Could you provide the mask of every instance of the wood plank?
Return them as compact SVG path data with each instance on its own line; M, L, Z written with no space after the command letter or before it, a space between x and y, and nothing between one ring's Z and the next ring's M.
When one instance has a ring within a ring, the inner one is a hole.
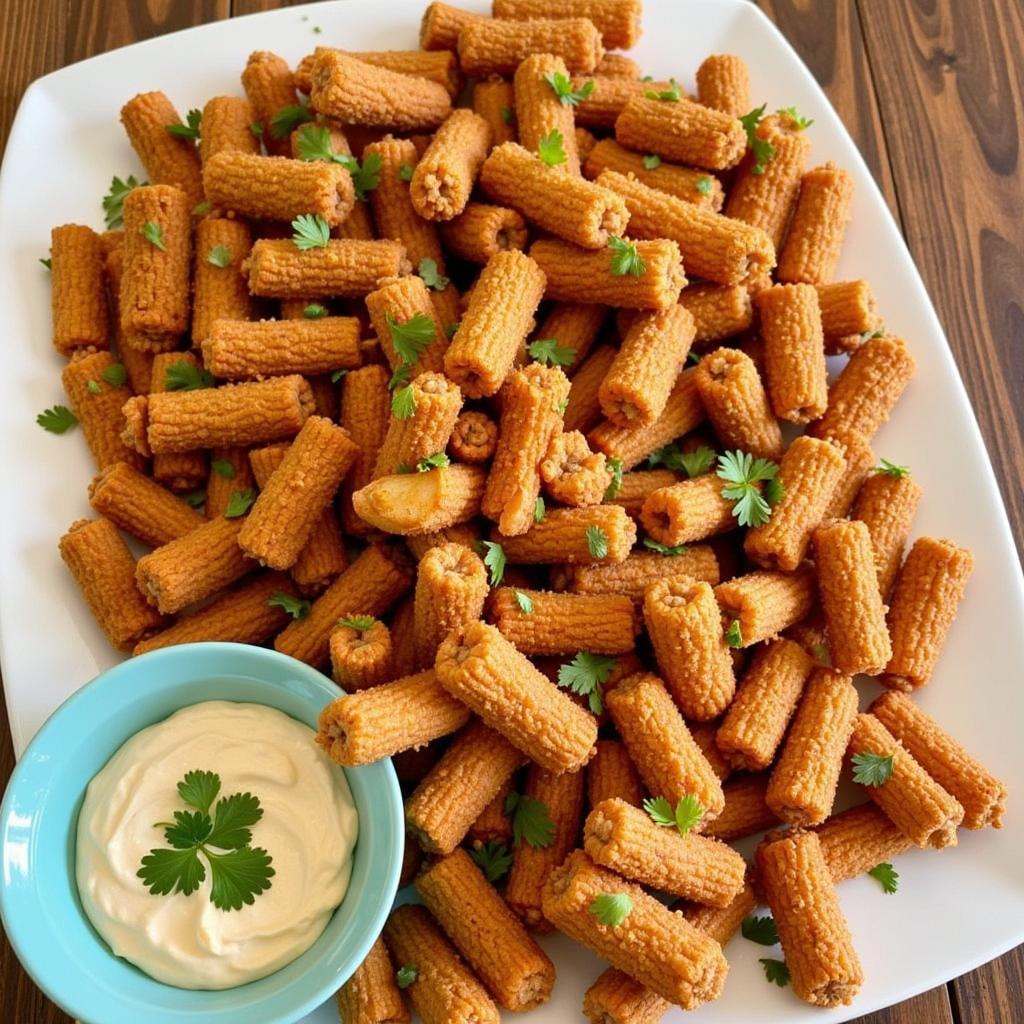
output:
M989 1024L1024 1020L1024 947L1019 947L1000 958L950 983L954 1011L958 1024Z
M855 0L832 0L826 3L809 4L804 0L756 0L757 4L779 28L808 67L836 110L864 158L898 222L900 217L878 103L875 94Z
M1019 553L1024 551L1024 504L1021 500L1020 475L1024 460L1024 317L1020 294L1024 271L1024 166L1020 126L1024 121L1024 8L1015 0L976 0L969 15L957 0L935 0L929 4L893 3L889 0L859 0L863 24L909 246L944 325L976 413L1003 492Z
M856 1019L850 1024L951 1024L954 1020L946 987L941 986L896 1005ZM994 1024L996 1018L986 1019L986 1024Z

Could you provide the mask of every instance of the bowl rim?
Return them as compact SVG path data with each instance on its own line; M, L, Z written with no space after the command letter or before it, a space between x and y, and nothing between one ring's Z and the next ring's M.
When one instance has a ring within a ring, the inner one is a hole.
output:
M46 719L15 764L0 805L0 922L20 963L44 994L74 1018L89 1021L97 1008L77 993L70 994L52 983L59 973L39 968L39 939L31 936L32 925L22 923L24 897L31 903L39 885L28 882L12 887L3 850L7 842L12 805L31 772L42 772L47 795L55 774L52 737L61 731L80 706L94 700L97 693L122 683L122 679L156 663L216 654L243 659L237 674L258 675L257 664L275 664L322 693L325 704L344 692L317 669L280 652L259 646L228 642L196 642L159 649L121 662L94 677L66 698ZM404 808L398 779L389 757L367 765L342 768L353 791L351 773L358 772L364 782L380 785L383 791L374 793L374 803L385 811L385 829L397 837L383 866L379 901L372 908L356 942L348 932L343 955L338 944L316 959L310 971L325 973L293 1006L280 1008L263 1024L291 1024L326 1001L352 974L378 939L397 892L404 851ZM180 1017L213 1024L229 1024L239 1009L226 1007L207 1011L176 1011ZM231 993L246 988L245 984L221 990L188 990L162 983L113 953L97 933L96 940L112 960L126 962L153 984L175 992ZM159 683L153 695L200 681L203 672L191 672L174 681ZM149 724L156 724L178 711L204 701L185 700L173 709L155 717ZM246 985L266 981L309 954L320 938L311 947L277 971ZM105 752L104 765L132 735L147 726L143 725ZM121 709L114 698L101 713L109 718ZM289 692L306 701L312 694L289 688ZM232 674L222 669L207 671L210 678ZM77 908L91 931L96 932L81 906ZM300 985L284 985L280 992L299 991ZM273 707L257 696L247 703ZM361 841L365 824L362 814L359 820ZM73 814L77 817L81 801L77 800ZM40 827L34 823L28 829L30 835ZM169 1007L152 1008L164 1013L171 1012ZM211 695L207 700L231 700Z

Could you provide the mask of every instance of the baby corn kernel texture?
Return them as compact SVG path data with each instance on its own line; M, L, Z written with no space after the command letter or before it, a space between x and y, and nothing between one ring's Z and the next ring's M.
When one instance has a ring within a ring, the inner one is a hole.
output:
M534 54L549 54L561 58L570 71L588 73L594 70L604 53L600 34L590 20L584 17L542 17L521 21L506 21L494 19L475 20L465 26L458 37L458 54L461 67L466 75L512 74L523 60Z
M491 147L492 132L486 120L469 110L460 109L452 112L434 136L433 140L417 164L410 183L410 196L414 209L426 220L447 221L464 212L481 166Z
M74 224L66 224L53 229L51 233L51 285L53 330L52 337L55 350L66 356L80 348L107 348L109 344L109 314L104 278L104 257L99 236L88 227Z
M130 142L144 168L149 179L155 185L169 185L181 190L187 197L189 209L204 198L198 153L190 139L177 137L167 131L168 127L182 124L182 119L166 95L162 91L137 94L123 106L120 113L121 121Z
M725 622L729 625L739 622L740 646L746 647L772 637L805 618L815 602L816 590L814 574L808 567L792 573L757 571L734 577L718 585L715 591Z
M358 629L351 625L339 625L330 635L330 652L333 677L340 687L348 692L382 684L396 677L393 667L391 632L383 622L371 619L369 628L364 629L361 622Z
M853 192L853 181L849 173L830 162L802 175L799 195L783 248L779 255L778 276L781 281L791 283L826 284L832 281L836 270L846 229Z

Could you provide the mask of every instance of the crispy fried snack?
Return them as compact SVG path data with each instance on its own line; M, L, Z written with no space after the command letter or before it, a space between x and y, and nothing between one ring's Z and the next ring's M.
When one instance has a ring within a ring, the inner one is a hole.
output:
M876 302L870 283L865 280L851 280L832 283L815 285L818 296L823 330L826 337L826 351L830 354L836 354L836 350L845 350L846 346L844 339L854 335L870 335L881 327L881 319L877 311ZM856 348L862 342L858 336Z
M222 516L226 510L234 492L254 488L255 482L250 463L248 449L240 447L221 447L212 449L210 454L211 472L207 480L205 506L206 519L213 519Z
M697 67L696 76L699 102L705 106L738 117L751 109L749 71L743 58L733 54L711 54Z
M110 327L104 276L105 257L99 235L86 226L67 224L51 229L52 340L56 350L67 357L78 348L108 348Z
M341 620L330 636L330 654L333 678L344 691L350 692L378 685L398 677L393 668L391 633L385 623L372 619L368 627L340 624L346 622L353 623L357 617Z
M350 56L369 64L415 77L425 78L444 86L453 99L458 95L462 82L454 52L417 50L361 51L348 51ZM298 88L308 94L312 86L311 72L316 59L321 53L331 49L343 53L347 51L327 47L316 47L314 52L303 57L295 69L295 80Z
M177 492L193 491L206 479L208 472L206 453L200 449L169 453L160 453L153 456L151 469L154 478ZM192 369L198 374L202 367L200 360L190 352L167 352L154 355L151 368L151 381L148 390L150 395L163 393L169 390L168 383L174 369Z
M132 147L138 156L150 181L155 185L170 185L186 193L189 210L203 199L203 191L198 154L191 139L177 137L166 130L169 126L182 124L182 119L173 105L164 93L157 91L136 95L121 108L120 118Z
M448 221L463 212L466 207L477 176L491 146L493 136L487 120L467 109L457 109L451 113L435 134L429 146L417 164L410 183L410 195L414 210L427 220Z
M442 50L456 51L458 38L462 28L473 22L488 19L484 16L434 0L425 9L420 28L420 44L422 49L427 51Z
M408 1024L410 1017L395 979L395 972L382 937L378 937L366 957L353 974L341 987L335 995L339 1019L347 1024Z
M855 431L830 432L823 437L838 447L843 455L846 465L843 473L836 485L824 517L824 521L834 518L846 518L860 488L871 469L876 463L876 458L867 438Z
M387 389L388 375L382 366L370 365L346 374L342 381L338 421L361 450L342 484L342 520L347 533L365 535L371 528L353 511L352 495L372 480L379 451L387 432L390 416L390 396Z
M725 621L728 625L738 621L740 633L740 647L746 647L777 635L802 619L810 612L816 598L816 586L813 572L806 567L792 573L758 571L731 578L715 587L715 593Z
M255 117L252 106L247 99L234 96L214 96L207 101L202 110L201 129L199 144L200 161L204 166L211 157L222 152L260 153L260 133L256 134L251 130Z
M507 250L523 250L526 245L528 234L525 221L514 209L477 202L469 202L461 214L440 226L441 235L446 248L461 259L484 265L497 253Z
M386 532L408 536L435 532L471 519L479 513L486 480L485 473L480 467L456 464L422 473L401 473L379 477L353 494L353 506L356 514L368 524Z
M561 58L548 53L537 53L528 57L519 64L513 78L516 127L520 144L532 153L538 152L541 140L557 132L561 138L565 160L555 167L561 172L579 176L581 163L574 126L573 106L561 102L552 84L559 75L569 82L569 71Z
M61 538L58 545L61 556L71 573L97 623L112 645L122 651L130 650L138 641L159 629L163 622L162 616L146 603L135 584L136 562L113 523L105 518L76 520Z
M540 18L587 18L595 25L601 34L603 45L609 49L629 49L635 45L641 34L641 0L495 0L493 7L494 18L524 21ZM604 67L604 61L620 55L605 55L598 70Z
M252 109L254 123L262 128L262 140L268 153L283 156L288 154L289 142L288 137L274 130L274 119L284 108L296 105L298 101L293 74L287 62L275 53L268 51L254 51L249 57L241 76L242 84Z
M544 459L540 464L540 475L548 494L557 501L565 505L577 507L600 504L613 484L613 472L604 454L592 452L583 434L577 431L564 432L553 435Z
M721 814L704 829L705 835L729 842L760 832L778 823L778 818L766 803L766 793L769 780L767 774L742 775L723 784L725 807Z
M415 593L414 616L414 641L418 664L433 664L440 644L451 631L480 618L488 592L487 572L482 561L470 548L458 543L444 543L427 551L419 561Z
M605 800L616 799L640 808L645 792L638 772L624 744L616 740L598 740L595 746L595 754L586 767L587 805L592 809Z
M671 1007L670 1002L617 968L608 967L585 992L582 1012L590 1024L658 1024Z
M494 531L492 538L500 543L509 562L515 564L570 564L593 565L618 563L624 561L636 540L636 526L620 506L602 505L577 508L548 510L541 522L535 522L526 533L512 538ZM607 546L607 553L602 556L592 542L598 535L595 531L602 535Z
M712 549L705 545L691 545L674 555L664 555L650 551L631 552L624 561L613 565L567 566L564 572L564 585L574 594L616 594L625 596L637 603L642 603L646 589L659 580L680 577L706 582L714 586L719 582L718 562Z
M708 473L654 490L644 500L640 515L645 532L659 543L671 547L703 539L736 528L738 524L733 512L733 503L722 496L723 482L713 473Z
M493 145L497 146L509 141L516 141L517 135L515 126L514 95L513 85L508 79L498 75L491 75L479 79L474 83L471 100L473 110L487 121L491 128Z
M818 835L822 853L834 882L839 882L861 875L876 865L889 861L910 849L913 844L882 811L869 802L832 816L814 830Z
M252 237L249 227L241 220L216 217L205 217L197 224L195 232L195 268L193 280L192 329L191 337L194 346L200 348L208 336L213 322L219 319L229 321L248 321L252 314L252 304L245 276L241 268L251 249ZM224 248L230 260L225 266L219 266Z
M613 362L617 351L609 345L600 345L590 353L589 357L583 360L576 372L572 374L569 398L563 418L565 431L588 431L598 423L601 417L598 395L600 385Z
M561 58L570 71L588 73L594 70L604 53L600 35L592 22L584 17L557 18L545 17L527 21L475 20L465 25L459 34L458 51L460 66L465 74L477 77L493 74L512 74L521 62L533 54L549 54Z
M711 937L724 948L736 932L740 929L743 919L753 912L759 903L749 879L741 891L726 908L715 908L697 904L685 904L679 910L692 925Z
M448 447L452 456L456 461L475 465L484 463L492 459L496 451L498 442L498 426L485 412L477 410L468 410L460 413L456 420Z
M398 415L393 411L384 440L378 454L374 472L376 479L403 469L414 470L420 461L445 449L462 405L462 394L458 386L437 371L419 374L407 387L411 412L408 416ZM407 411L399 405L398 412Z
M853 195L853 179L849 173L831 162L805 173L801 179L799 195L783 248L779 255L778 276L780 281L790 283L826 284L832 281L837 267Z
M442 371L443 357L448 345L448 338L426 285L420 276L411 276L383 279L377 288L366 296L366 307L385 356L394 372L409 364L407 379L412 379L425 372ZM394 338L402 328L418 317L426 317L434 323L434 337L410 365L396 350Z

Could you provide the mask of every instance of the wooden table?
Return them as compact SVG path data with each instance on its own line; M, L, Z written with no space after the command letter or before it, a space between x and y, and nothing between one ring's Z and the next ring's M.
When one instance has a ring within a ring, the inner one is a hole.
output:
M1024 123L1024 8L1018 0L756 0L797 49L831 99L869 165L895 215L939 313L974 406L1001 485L1019 552L1024 550L1024 307L1024 163L1020 125ZM125 44L216 19L288 5L276 0L4 0L0 31L0 151L24 89L34 78L70 63ZM859 1024L1010 1024L1024 1019L1024 946L993 963L904 1003L860 1019ZM4 938L0 936L0 1021L16 1024L66 1024L69 1019L46 1000L24 974ZM0 787L14 764L8 734L0 725Z

